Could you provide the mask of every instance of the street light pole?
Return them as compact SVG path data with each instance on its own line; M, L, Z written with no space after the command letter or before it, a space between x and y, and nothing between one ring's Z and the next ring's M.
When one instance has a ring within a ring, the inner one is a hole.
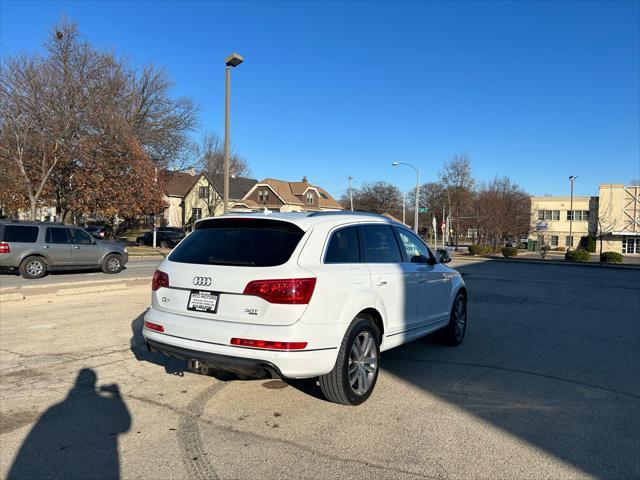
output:
M225 95L225 128L224 151L224 159L223 202L224 214L228 213L229 201L229 177L230 163L229 159L230 119L230 69L237 66L244 61L243 57L233 52L230 56L225 59L226 68L225 69L226 82Z
M392 165L395 166L404 165L413 168L416 172L416 178L415 201L414 224L414 232L418 235L418 223L419 215L418 217L419 203L419 192L420 172L418 168L410 164L403 162L392 162Z
M572 224L574 215L573 206L574 180L578 177L576 176L569 176L570 184L570 213L571 213L569 221L570 221L570 233L569 231L570 246L566 249L569 250L573 247Z

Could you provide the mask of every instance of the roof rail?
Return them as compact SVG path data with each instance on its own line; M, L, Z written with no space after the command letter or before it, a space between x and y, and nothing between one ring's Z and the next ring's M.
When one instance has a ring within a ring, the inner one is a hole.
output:
M387 218L382 215L374 213L369 212L357 211L352 211L344 210L338 211L325 211L313 212L308 215L310 217L322 216L343 215L349 215L370 216Z

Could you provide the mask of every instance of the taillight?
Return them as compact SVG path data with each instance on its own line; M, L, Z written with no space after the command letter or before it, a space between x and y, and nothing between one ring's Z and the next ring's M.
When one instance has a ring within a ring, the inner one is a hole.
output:
M155 291L162 287L169 287L169 279L168 274L164 272L159 270L155 270L152 281L152 291Z
M144 321L144 327L154 331L161 332L161 333L164 332L164 327L161 325L146 321Z
M300 279L255 280L248 283L245 288L243 293L247 295L255 295L271 303L282 304L308 304L315 288L316 278L304 278Z
M307 346L307 342L292 342L270 341L249 339L237 338L232 338L230 342L233 345L241 346L264 349L289 350L298 350L303 349Z
M10 247L8 243L0 243L0 254L7 254L11 252Z

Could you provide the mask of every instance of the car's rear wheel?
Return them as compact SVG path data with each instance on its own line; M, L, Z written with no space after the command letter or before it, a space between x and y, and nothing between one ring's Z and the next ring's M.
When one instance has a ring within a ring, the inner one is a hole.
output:
M465 336L467 325L467 300L464 294L458 293L453 303L449 322L445 328L437 332L437 338L440 342L450 346L456 346L461 344Z
M379 342L380 332L368 315L358 315L347 331L340 347L336 363L332 371L325 375L319 377L320 388L327 399L332 402L347 405L359 405L368 399L374 388L377 380L379 369Z
M46 275L47 271L47 264L45 260L41 257L35 256L29 256L22 261L19 268L19 271L22 277L29 279L35 279L40 278Z
M123 268L122 257L117 254L109 254L105 258L101 267L103 272L109 274L116 274L120 272Z

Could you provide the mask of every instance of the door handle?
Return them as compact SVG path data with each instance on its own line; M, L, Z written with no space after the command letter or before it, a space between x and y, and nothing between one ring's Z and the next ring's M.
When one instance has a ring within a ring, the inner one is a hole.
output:
M420 275L418 278L418 282L421 283L425 283L427 280L428 279L424 276Z
M80 249L80 246L76 246L78 245L74 246L74 249Z
M44 250L45 249L48 249L50 247L47 245L43 245Z
M378 279L377 281L377 285L380 286L384 286L388 284L388 281L382 279Z

